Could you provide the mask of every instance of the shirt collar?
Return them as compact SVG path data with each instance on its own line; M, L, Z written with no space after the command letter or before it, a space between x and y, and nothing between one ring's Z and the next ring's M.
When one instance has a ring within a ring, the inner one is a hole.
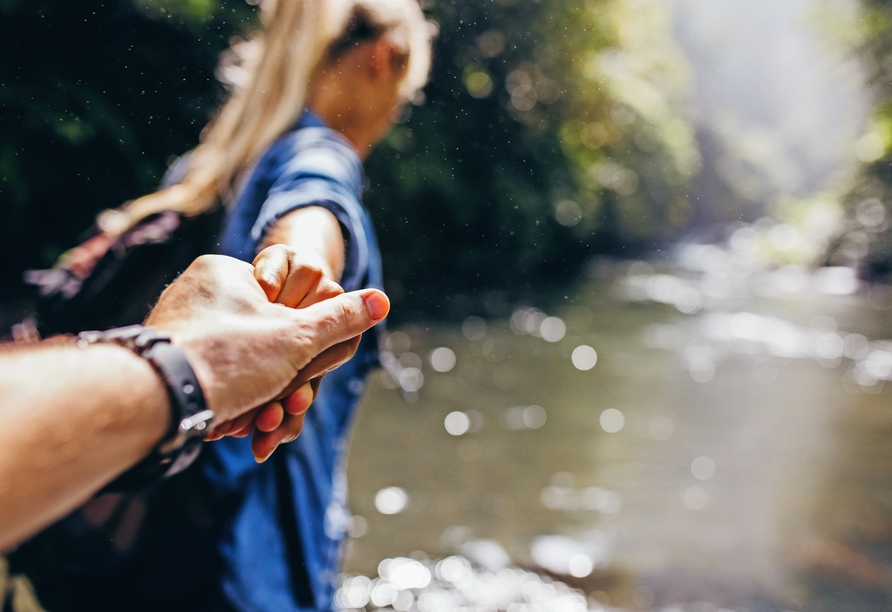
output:
M328 127L321 117L312 111L305 108L300 117L297 125L299 128L308 127Z

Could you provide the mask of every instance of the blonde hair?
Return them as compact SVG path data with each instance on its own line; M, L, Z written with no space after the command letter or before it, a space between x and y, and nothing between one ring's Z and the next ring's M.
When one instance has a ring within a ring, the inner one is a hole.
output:
M349 35L351 26L355 26L357 22L363 22L376 31L376 35L384 36L393 43L396 48L402 52L408 61L401 85L400 94L404 100L409 101L414 99L427 82L431 61L431 42L437 33L436 25L426 20L416 0L329 0L333 23L335 23L338 34L327 47L331 50L344 37Z
M372 21L371 26L406 54L408 62L400 93L407 101L412 99L426 83L430 66L430 46L436 29L425 18L416 0L265 0L262 5L262 28L251 40L238 40L223 57L217 75L232 92L216 117L203 131L199 145L190 153L185 174L178 183L138 199L118 209L103 211L97 220L101 230L119 235L150 214L170 210L192 217L210 209L220 201L227 205L233 201L233 191L240 175L248 171L266 149L295 123L303 110L308 86L316 69L326 61L327 52L340 39L357 16Z

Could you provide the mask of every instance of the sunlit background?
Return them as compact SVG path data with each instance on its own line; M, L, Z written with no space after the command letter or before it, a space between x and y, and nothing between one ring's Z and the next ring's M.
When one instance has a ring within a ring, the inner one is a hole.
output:
M563 612L590 610L892 610L892 402L892 264L889 187L892 183L892 6L884 0L429 0L424 7L441 26L434 71L423 102L413 108L369 160L369 203L381 237L393 310L388 345L395 362L372 378L353 438L348 467L353 517L338 605L349 610ZM119 0L95 6L58 0L2 0L0 26L6 57L0 65L0 237L2 317L10 323L29 309L28 295L18 284L22 269L49 266L99 211L152 189L172 156L189 149L222 94L213 77L216 54L255 20L256 7L239 0Z

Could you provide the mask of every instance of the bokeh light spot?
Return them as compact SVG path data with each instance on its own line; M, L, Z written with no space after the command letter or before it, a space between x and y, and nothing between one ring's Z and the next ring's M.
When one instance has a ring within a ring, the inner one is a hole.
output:
M577 578L582 578L590 575L594 568L592 561L587 555L581 554L577 554L569 559L569 574Z
M407 507L409 499L406 491L399 487L393 486L380 489L375 497L375 507L381 514L391 515L400 513Z
M710 479L715 473L715 465L712 459L706 456L699 456L692 461L691 467L691 471L695 478L705 481Z
M535 405L527 406L523 411L522 420L525 426L531 429L538 429L544 426L547 418L546 411L541 406Z
M368 531L368 521L362 516L358 515L354 515L350 517L348 529L348 535L352 538L362 538Z
M449 347L438 347L429 353L429 362L431 366L435 371L443 373L451 371L456 366L456 355Z
M485 337L487 329L486 321L479 317L475 316L470 316L465 319L462 324L462 334L469 340L479 340Z
M566 227L572 227L576 225L581 221L583 214L579 205L575 202L571 200L565 200L556 205L555 210L555 219L562 225Z
M411 347L411 338L404 332L396 331L389 334L387 338L387 349L398 355L408 351Z
M590 370L596 365L598 357L597 352L591 346L585 345L581 345L575 348L571 356L572 364L578 369L582 371Z
M682 499L685 506L692 511L699 511L707 506L709 499L709 495L701 487L693 486L686 489L683 494Z
M446 416L444 423L447 432L454 436L461 436L469 431L471 422L469 417L466 413L459 411L453 411Z
M418 368L409 367L402 370L399 375L399 382L401 387L406 391L412 393L416 392L421 389L424 383L424 377L422 373Z
M560 341L564 336L566 332L566 325L559 317L547 317L542 322L539 330L542 338L548 342L554 343Z
M713 363L709 358L702 357L693 360L689 366L689 372L691 376L696 382L705 383L711 381L715 374L715 367Z
M611 408L602 412L599 418L600 425L605 432L610 433L616 433L623 429L625 423L625 419L623 413L616 409Z

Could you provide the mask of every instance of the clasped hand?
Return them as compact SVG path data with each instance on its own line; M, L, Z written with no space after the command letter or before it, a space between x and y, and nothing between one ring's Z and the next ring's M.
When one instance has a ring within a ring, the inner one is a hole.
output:
M215 426L206 439L214 440L227 435L246 436L253 433L252 451L258 461L264 461L282 443L294 440L300 433L306 411L315 398L322 375L349 360L356 352L362 332L384 319L390 307L385 294L373 289L346 293L317 268L298 261L294 252L281 244L264 249L251 264L220 256L199 257L163 294L145 323L169 332L176 343L182 347L197 374L210 408L216 412Z

